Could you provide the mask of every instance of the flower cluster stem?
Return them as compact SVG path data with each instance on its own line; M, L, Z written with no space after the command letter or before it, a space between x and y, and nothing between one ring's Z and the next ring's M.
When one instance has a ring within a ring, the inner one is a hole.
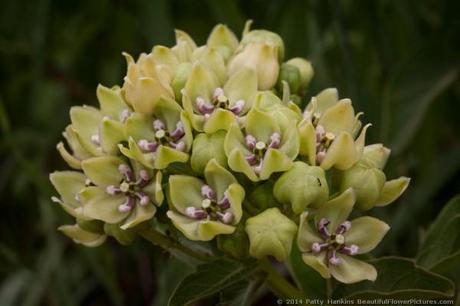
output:
M211 258L207 256L184 246L167 236L154 229L150 228L150 229L142 231L139 233L143 238L156 245L161 247L169 252L178 251L182 253L199 261L204 262L209 261Z

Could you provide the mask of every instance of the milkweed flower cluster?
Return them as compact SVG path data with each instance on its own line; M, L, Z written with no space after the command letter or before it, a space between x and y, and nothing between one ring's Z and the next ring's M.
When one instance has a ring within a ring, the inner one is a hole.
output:
M282 262L290 256L294 241L302 254L303 261L326 278L333 277L341 282L351 283L366 279L375 280L377 271L369 264L359 259L359 255L371 251L389 230L389 226L376 218L363 216L350 220L349 216L353 210L362 215L369 209L391 203L403 193L410 181L406 176L388 181L383 170L391 150L380 144L366 144L366 132L370 125L361 124L361 113L356 114L350 99L340 99L336 88L326 89L307 100L307 90L314 73L311 63L303 58L284 59L284 42L277 34L263 30L251 30L248 22L240 41L225 25L217 25L210 34L205 45L198 46L186 32L176 31L176 43L173 47L157 46L148 54L141 54L137 60L125 53L127 72L122 85L110 88L99 85L96 92L100 108L76 105L70 109L70 123L63 133L66 143L60 142L56 148L72 170L52 172L50 179L60 196L51 198L76 220L74 224L61 226L60 230L76 242L88 246L99 246L111 235L124 245L133 239L139 229L161 226L192 241L211 241L215 239L220 250L230 256L243 258L248 256L261 259L270 255Z

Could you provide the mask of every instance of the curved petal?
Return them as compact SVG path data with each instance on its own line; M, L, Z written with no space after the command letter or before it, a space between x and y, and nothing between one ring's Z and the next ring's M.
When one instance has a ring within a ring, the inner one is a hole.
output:
M328 226L330 232L335 232L338 226L346 220L350 214L355 203L356 198L353 190L354 189L350 188L345 191L336 197L321 205L315 218L315 222L317 225L319 221L324 218L331 222Z
M245 139L243 134L241 130L237 124L233 124L228 131L225 138L224 145L224 149L227 156L229 156L231 152L235 149L242 150L240 151L246 155L251 153L250 152L247 148L245 143Z
M162 180L163 176L161 171L157 171L154 178L148 185L143 188L143 190L155 204L155 205L159 206L163 203L164 197L164 195L162 187Z
M209 185L216 193L218 201L224 197L224 192L228 189L230 185L238 182L235 178L229 171L224 168L214 159L211 159L207 164L204 171L205 180Z
M135 86L132 90L126 90L126 95L127 99L131 102L135 111L141 113L148 114L152 114L155 103L159 100L161 96L173 97L173 93L171 87L166 87L159 79L153 78L144 77L137 80Z
M169 164L176 162L179 162L184 163L188 161L189 155L186 153L177 150L172 148L161 145L162 146L159 146L156 152L155 162L154 160L155 169L164 169L169 166Z
M201 241L207 241L211 240L216 236L222 234L231 234L236 230L236 226L229 225L216 221L199 221L198 228L198 234L200 238Z
M331 277L328 267L324 264L326 255L325 251L322 252L316 255L304 254L302 254L302 258L303 262L318 272L322 277L327 279Z
M247 114L245 127L247 132L255 137L257 141L261 141L265 143L270 143L270 136L275 132L280 132L280 129L274 118L267 114L254 108Z
M319 243L323 242L323 240L318 234L308 223L308 212L306 211L300 215L300 220L297 238L297 243L298 247L301 252L310 252L312 244L316 242Z
M407 188L410 182L410 178L406 177L400 177L400 178L388 181L384 185L380 195L375 206L385 206L395 201Z
M166 129L170 132L176 129L176 125L180 118L181 113L182 109L176 101L170 98L166 97L161 97L154 106L153 111L156 117L166 124ZM153 120L151 120L150 125L151 126Z
M100 157L95 157L84 160L81 165L84 172L87 177L96 185L103 187L110 185L116 185L122 180L123 176L120 172L118 168L121 164L126 164L126 162L119 158L114 156L102 156Z
M173 207L178 211L184 215L186 208L191 206L196 207L201 207L201 205L203 198L201 194L201 188L204 183L199 179L195 177L188 176L182 175L171 175L169 178L169 200Z
M73 155L68 152L63 143L64 142L59 142L56 147L57 150L61 156L64 160L71 168L79 170L81 169L81 160L77 158Z
M181 231L184 236L190 240L195 241L201 240L199 235L198 232L199 221L184 216L171 210L167 211L167 215L171 220L174 226Z
M203 173L207 163L210 159L214 158L219 164L223 166L227 166L227 158L225 154L224 147L224 142L226 134L225 131L219 131L215 133L211 134L200 133L196 136L193 142L191 158L190 159L190 163L193 170L198 173Z
M99 100L100 107L103 114L109 116L113 119L118 120L121 114L124 110L129 109L121 94L121 88L108 88L100 84L99 84L96 91L98 102Z
M215 47L221 52L223 57L228 60L231 55L238 45L238 40L235 34L231 30L230 31L226 25L219 24L214 27L207 40L207 45L211 47Z
M101 146L104 152L111 154L118 154L118 143L119 143L125 140L124 127L122 123L108 118L103 118L100 132L101 138Z
M296 158L299 153L300 147L300 141L298 131L295 123L291 123L281 127L281 133L282 137L281 142L279 149L282 152L292 160Z
M241 150L237 149L233 149L228 156L228 162L229 166L233 171L237 172L241 172L245 174L251 181L255 182L259 181L259 177L256 174L254 170L249 164L246 160Z
M354 141L350 134L346 132L342 132L334 139L331 145L327 151L326 155L320 166L324 169L327 170L334 167L340 170L345 170L351 167L359 158L356 152L355 145Z
M229 186L227 190L230 203L230 206L229 211L233 214L234 218L233 224L235 225L238 224L241 219L243 213L242 208L242 203L245 196L245 191L243 187L241 185L234 183Z
M347 245L354 244L358 246L359 248L358 254L366 253L374 249L378 245L390 228L389 225L375 218L366 216L355 219L351 223L351 228L344 234L345 238L345 242Z
M126 201L126 195L119 195L113 196L109 195L102 189L98 187L88 187L80 192L79 196L82 202L83 206L83 215L92 219L101 220L105 222L113 224L121 221L127 217L131 212L120 212L118 208L122 204Z
M126 121L126 134L133 138L134 140L138 140L145 139L149 141L154 141L154 133L152 123L153 125L153 120L151 116L144 114L137 113L133 113Z
M236 118L234 114L229 111L224 109L218 108L211 114L209 118L205 119L204 126L203 125L204 132L209 133L213 133L219 130L229 130L232 125L236 122Z
M75 243L82 244L88 247L95 247L99 246L106 240L107 236L104 234L90 232L82 229L76 224L74 225L66 225L58 227L58 230L65 234L67 236L71 238Z
M172 50L171 49L164 46L158 45L153 48L152 52L152 56L154 60L157 65L163 65L171 68L172 71L176 71L177 67L179 64L179 60Z
M192 146L193 140L193 134L190 121L188 116L186 112L181 110L180 119L184 126L184 130L185 134L183 138L180 140L183 140L185 143L185 151L188 152L189 152Z
M351 100L347 99L343 99L331 107L326 110L321 116L317 124L323 126L326 132L330 132L334 134L338 134L342 132L347 132L351 134L353 130L353 128L355 117L354 110L351 103Z
M81 203L77 200L76 196L85 186L86 178L84 174L79 172L73 171L57 171L52 173L51 173L49 177L51 182L62 199L62 205L67 207L72 210L81 206Z
M187 96L190 100L193 106L195 102L198 97L202 98L206 101L210 101L210 98L215 88L219 86L217 79L213 72L201 64L195 64L192 69L191 73L187 81L184 89Z
M309 164L313 166L316 165L316 134L315 129L313 125L310 120L305 119L300 122L298 126L300 142L299 153L303 156L307 156Z
M272 173L279 172L283 172L288 170L293 166L293 161L287 156L279 150L269 148L264 156L262 169L259 176L261 180L265 180L269 178Z
M226 71L225 62L223 57L218 48L211 47L207 47L201 52L200 52L198 57L196 60L209 69L214 72L214 73L217 78L219 83L222 84L224 83L226 76Z
M245 103L242 113L246 113L251 107L254 99L257 92L257 76L254 70L247 68L243 68L231 76L224 86L224 90L230 102L230 106L232 106L239 100L243 100Z
M125 230L133 227L143 222L152 219L156 212L156 208L153 204L149 204L144 206L138 205L136 205L129 216L125 221L120 227L121 229Z
M363 261L355 259L349 256L339 254L338 256L341 262L337 265L331 265L329 268L330 272L334 278L343 283L349 284L354 283L364 280L376 281L377 275L377 271L372 265L368 264Z
M79 107L81 106L75 106L70 109L70 115L72 126L75 130L82 138L86 139L90 139L92 135L98 134L99 130L99 125L101 121L103 116L99 110L93 107L87 106Z
M124 147L122 144L119 144L119 149L121 153L127 157L140 163L144 166L151 169L155 168L155 161L156 153L144 153L139 147L132 137L131 136L128 142L129 148Z
M337 103L339 98L338 96L338 92L336 88L327 88L316 95L315 99L316 99L316 111L320 113L322 113Z

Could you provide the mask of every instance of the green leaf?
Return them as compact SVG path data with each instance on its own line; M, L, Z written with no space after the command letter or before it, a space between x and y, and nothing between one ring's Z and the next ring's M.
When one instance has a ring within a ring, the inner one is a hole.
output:
M223 259L219 259L199 266L196 271L183 279L173 293L168 304L170 306L177 306L188 305L227 288L244 280L257 270L258 266L253 263L246 265L233 261Z
M374 265L378 272L378 276L375 282L365 281L351 285L338 285L333 294L333 297L354 299L359 298L432 298L446 298L454 296L454 285L449 279L434 273L428 271L421 267L416 265L412 260L398 257L383 257L369 262Z
M421 247L416 262L418 264L429 269L441 264L444 259L447 259L456 253L460 253L460 243L457 242L460 238L460 196L457 196L447 204L430 227L426 236L426 238Z

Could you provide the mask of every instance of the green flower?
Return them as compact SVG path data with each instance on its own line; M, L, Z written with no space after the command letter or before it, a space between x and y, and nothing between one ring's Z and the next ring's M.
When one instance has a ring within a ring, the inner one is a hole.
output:
M228 130L231 125L241 120L252 106L257 90L257 82L255 73L250 69L243 69L231 76L225 84L219 83L214 72L201 64L196 64L193 69L185 87L183 97L183 102L184 108L191 119L193 127L199 131L203 131L207 133L213 133L221 129Z
M172 220L173 224L190 240L208 241L213 239L216 235L233 233L242 216L242 204L245 194L244 189L237 182L233 175L221 166L213 159L208 163L204 172L205 182L195 177L180 175L173 175L169 177L169 201L171 210L167 212L168 217Z
M153 169L163 169L173 162L186 162L189 157L188 153L192 145L192 133L189 121L185 113L175 101L167 98L161 97L153 107L153 115L148 115L136 113L132 114L126 122L126 134L129 135L128 148L119 145L120 151L126 156L139 162L146 167Z
M120 88L116 87L110 89L103 86L99 85L97 89L97 95L101 110L89 106L77 107L71 107L70 114L72 124L68 126L63 134L71 150L71 153L67 150L62 142L57 145L57 149L65 161L74 169L81 169L81 161L90 157L99 156L106 154L116 154L118 151L117 144L125 139L123 124L130 115L132 110L126 103L122 97Z
M297 230L297 225L291 220L280 212L278 208L269 208L263 212L247 220L245 229L250 241L250 247L249 252L251 256L260 259L269 256L274 256L279 261L284 261L290 254L294 237Z
M245 26L245 28L242 39L240 43L239 49L245 49L248 45L255 44L264 44L276 48L278 55L278 59L280 62L283 61L284 55L284 43L281 37L277 34L273 32L265 30L250 30L250 27L253 21L248 21Z
M78 195L83 207L83 215L88 218L99 220L112 224L120 224L120 229L127 229L152 218L156 211L156 205L160 205L163 200L163 193L161 187L162 174L142 167L134 161L127 161L118 157L112 156L103 156L88 159L82 162L82 167L85 174L91 182L91 185L83 189Z
M60 198L52 197L52 201L57 203L70 215L77 219L77 224L60 226L58 229L77 243L90 247L95 247L101 245L107 237L98 225L98 221L92 220L84 216L81 202L79 198L79 193L90 183L83 173L74 171L57 171L50 174L50 180L53 185L60 196Z
M203 173L208 161L214 158L218 163L224 167L227 167L227 158L225 154L224 147L224 143L226 132L222 130L212 134L201 133L196 136L193 142L190 163L193 170L198 173Z
M321 206L312 221L314 224L310 226L307 211L301 215L297 242L302 254L303 261L318 272L325 278L333 277L343 283L353 283L365 280L375 281L378 273L373 266L352 257L355 255L367 253L375 248L390 228L387 224L375 218L367 216L358 218L350 222L347 219L352 210L355 200L353 189L348 190Z
M359 137L355 140L355 134L361 125L358 119L359 115L355 116L354 110L350 99L345 99L338 101L337 89L328 89L323 91L311 100L304 113L304 119L299 123L300 143L300 154L306 157L310 165L317 165L326 170L334 167L340 170L345 170L349 168L360 159L364 146L366 129L371 125L366 125L361 131Z
M387 181L384 173L382 170L391 151L380 144L365 146L361 160L348 170L338 173L339 187L342 191L352 187L356 195L356 207L362 210L367 210L377 206L384 206L389 204L396 200L405 190L409 186L410 179L406 177L402 177L393 180Z
M268 91L260 92L256 96L253 108L260 111L268 114L282 124L289 125L297 122L302 119L302 114L300 109L287 97L283 95L283 101L274 94Z
M254 108L248 113L243 131L235 124L230 128L225 139L224 147L228 160L229 167L234 171L244 173L250 180L254 181L267 180L272 173L285 171L291 168L293 161L297 155L299 150L299 143L297 131L295 127L295 123L285 124L282 122L278 123L275 118Z
M273 192L277 200L283 204L287 204L292 205L292 209L294 213L299 214L303 212L307 206L312 205L313 207L317 207L328 200L328 187L324 171L321 167L311 166L299 161L294 163L293 167L282 175L275 184L274 187Z

